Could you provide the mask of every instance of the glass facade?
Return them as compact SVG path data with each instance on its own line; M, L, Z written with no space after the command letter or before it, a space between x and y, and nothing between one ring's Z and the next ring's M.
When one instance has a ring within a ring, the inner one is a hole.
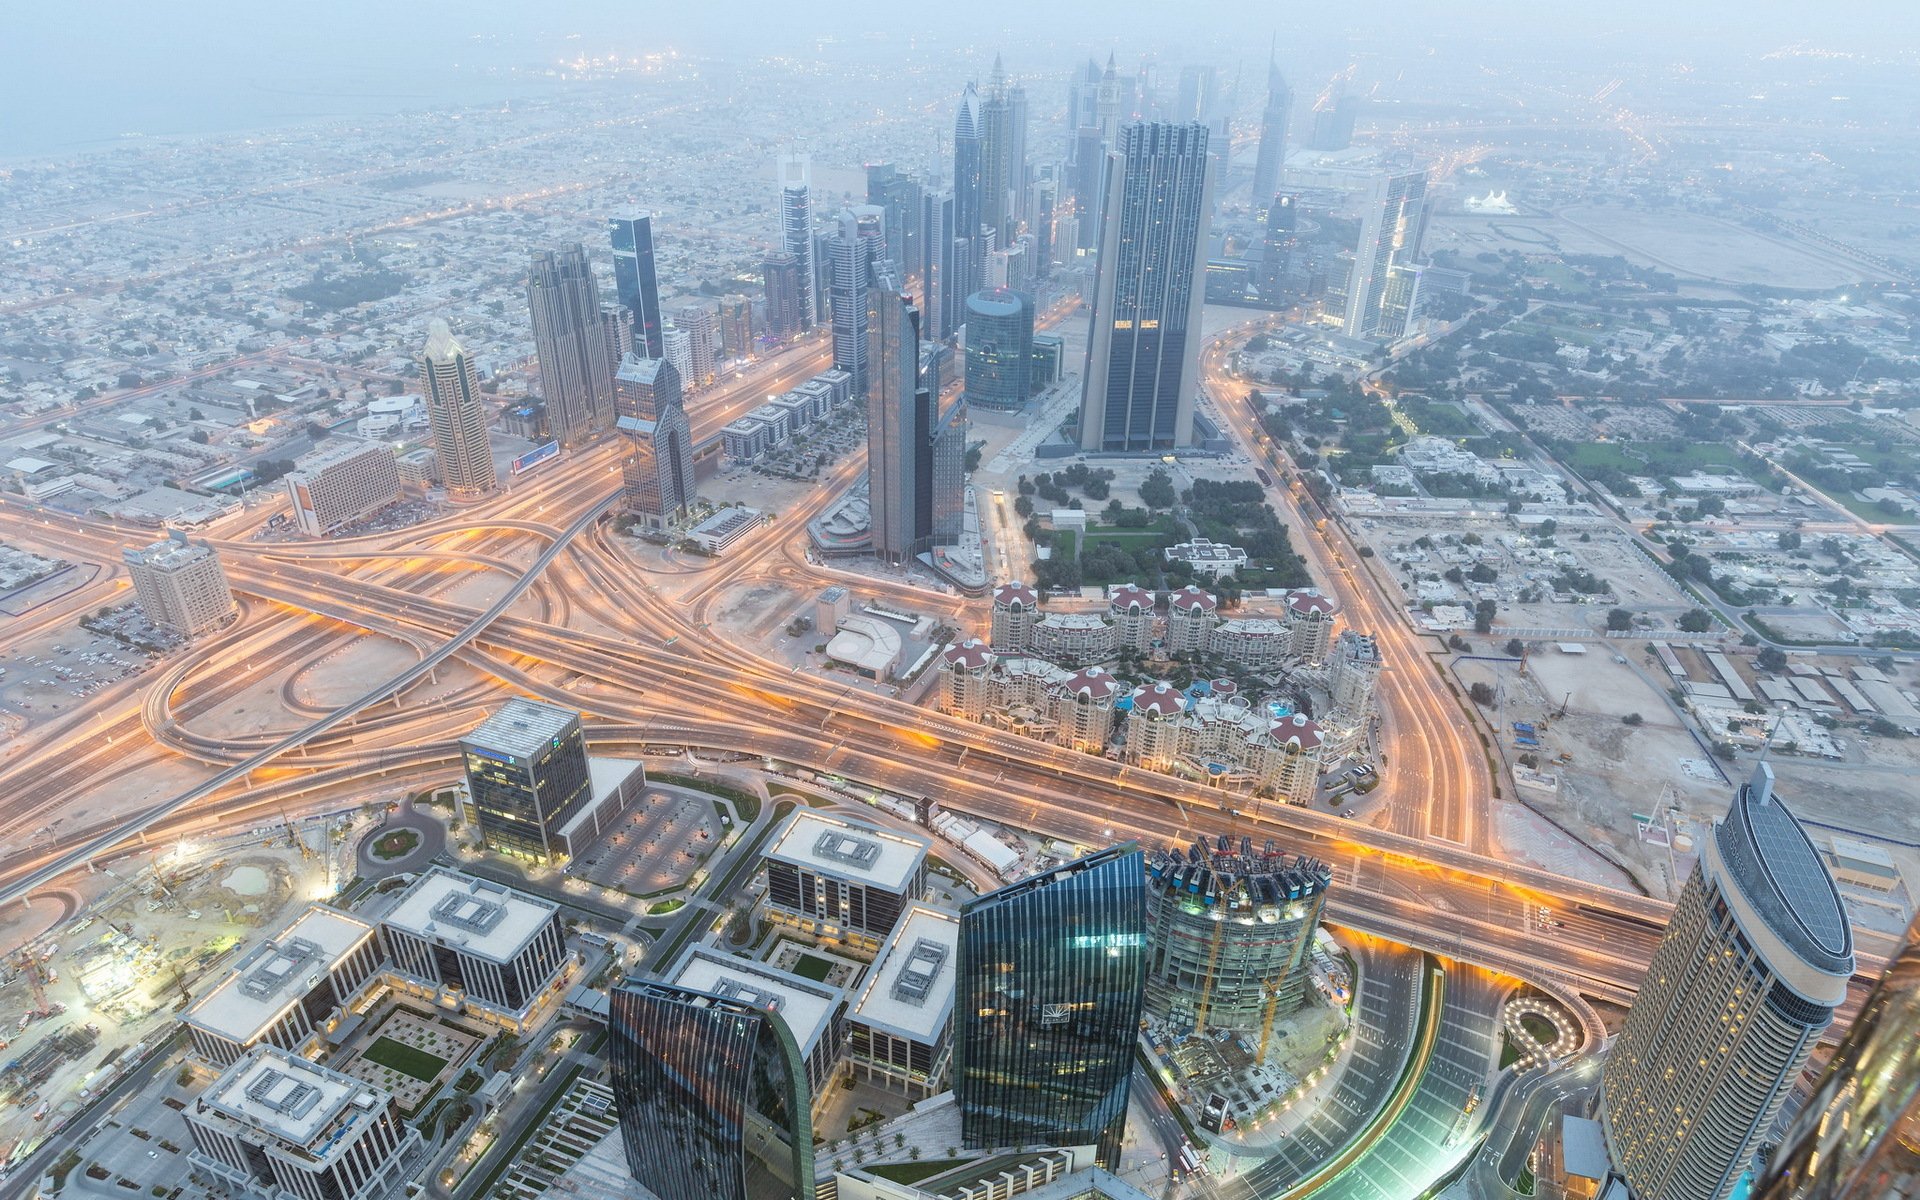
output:
M644 343L644 357L661 358L664 354L664 332L661 317L650 213L628 213L609 219L609 232L615 271L616 292L620 303L633 313L636 348Z
M1147 876L1140 848L1129 842L1054 868L972 901L962 908L955 997L955 1088L965 1145L975 1148L1045 1145L1097 1145L1104 1165L1117 1163L1140 1024L1147 951Z
M487 847L498 852L542 860L550 856L552 834L590 798L591 784L583 735L576 716L562 734L529 755L464 741L462 749L470 798Z
M800 1200L813 1195L813 1142L806 1072L792 1034L777 1013L734 1000L664 984L630 982L610 993L610 1068L615 1099L630 1175L662 1200Z
M1031 394L1034 315L1031 300L1020 292L1002 288L974 293L968 300L965 370L965 394L969 405L1004 410L1016 410L1024 407Z

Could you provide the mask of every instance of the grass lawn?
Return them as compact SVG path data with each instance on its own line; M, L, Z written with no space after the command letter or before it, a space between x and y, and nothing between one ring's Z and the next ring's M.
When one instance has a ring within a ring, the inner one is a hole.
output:
M1727 468L1744 475L1748 472L1734 448L1723 444L1664 441L1588 443L1577 445L1568 456L1568 464L1579 471L1603 467L1614 467L1632 474L1661 476L1713 468Z
M937 1159L939 1160L872 1165L862 1168L870 1173L901 1184L913 1184L930 1177L954 1169L967 1159Z
M824 982L832 969L832 963L817 956L803 954L797 960L792 969L795 974L817 982Z
M429 1082L437 1077L446 1064L446 1059L405 1044L383 1035L374 1041L361 1056L367 1060L392 1069L423 1082Z
M382 836L374 844L372 852L378 858L385 860L404 857L418 847L420 840L418 833L410 829L400 829Z
M1522 1027L1541 1045L1552 1045L1558 1036L1555 1026L1546 1018L1534 1013L1523 1013L1520 1018Z

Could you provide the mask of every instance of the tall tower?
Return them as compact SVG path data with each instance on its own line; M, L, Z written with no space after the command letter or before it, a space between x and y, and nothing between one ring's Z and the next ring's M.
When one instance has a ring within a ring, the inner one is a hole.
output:
M1292 91L1278 67L1270 46L1267 100L1262 116L1261 133L1254 173L1251 206L1256 211L1272 202L1280 187L1287 149L1287 139L1293 100Z
M1363 204L1361 229L1349 280L1342 332L1349 338L1366 338L1378 335L1392 267L1412 264L1419 254L1424 227L1427 176L1424 170L1377 176Z
M151 623L192 637L218 627L232 617L237 608L217 552L208 542L192 542L183 531L173 529L166 539L138 549L123 549L123 559L141 612Z
M868 472L872 538L875 554L888 563L906 562L924 546L915 511L923 474L930 485L930 456L931 422L924 408L920 376L920 312L889 274L877 274L868 292Z
M601 319L598 290L584 245L578 243L534 254L528 282L528 300L542 392L553 436L570 444L607 428L612 418L612 364L608 361L608 338Z
M811 329L820 319L820 300L817 289L812 224L810 184L810 160L805 154L782 155L777 163L781 192L781 234L783 250L796 258L800 268L802 328Z
M925 278L924 219L921 199L922 189L917 181L890 163L867 165L867 204L883 209L886 257L897 265L902 272L900 282L904 285Z
M622 465L626 507L652 528L663 528L688 511L697 494L690 424L683 405L679 372L668 360L628 358L616 377L617 426L627 441L627 452Z
M884 248L884 211L876 206L862 205L845 210L839 218L839 229L829 244L831 274L828 300L831 318L834 365L852 375L855 396L866 397L869 386L868 290L874 269Z
M766 331L769 336L779 339L792 337L806 327L805 298L810 289L798 257L792 253L783 251L767 255L762 265L765 293Z
M1772 1129L1817 1040L1845 995L1854 967L1853 938L1844 905L1827 868L1792 814L1774 794L1772 770L1761 762L1706 842L1604 1068L1600 1114L1610 1158L1639 1200L1725 1200Z
M986 93L979 103L981 184L981 224L992 231L1001 246L1007 245L1017 223L1017 216L1011 205L1015 165L1009 89L1000 57L997 53Z
M659 357L663 352L663 325L655 261L651 214L630 209L609 219L609 232L615 271L616 291L619 301L633 313L635 345L648 357Z
M1140 123L1123 128L1119 148L1108 156L1100 244L1085 372L1080 427L1081 448L1088 451L1159 451L1191 444L1213 173L1208 130L1203 124Z
M1115 57L1111 54L1097 86L1095 104L1094 125L1098 128L1102 142L1109 147L1115 144L1119 134L1121 105L1120 84L1117 75Z
M563 847L556 835L593 795L589 764L579 713L537 700L515 696L460 741L468 795L486 846L496 852L545 861Z
M492 457L486 411L471 358L442 319L431 321L428 338L420 359L420 370L425 383L425 404L442 482L453 493L472 496L486 493L497 487L497 475Z
M1030 187L1028 157L1029 111L1027 94L1023 85L1014 82L1006 89L1006 175L1009 194L1009 220L1005 240L1009 240L1022 222L1031 226L1034 222L1030 206Z
M974 83L968 83L956 111L953 139L953 190L955 198L954 233L973 238L985 220L985 203L983 195L985 184L985 124L981 101Z
M962 908L956 979L954 1088L962 1122L962 1141L968 1148L1097 1144L1102 1165L1114 1169L1125 1125L1130 1082L1142 1008L1147 951L1147 895L1144 857L1137 845L1129 842L1050 869L966 903Z

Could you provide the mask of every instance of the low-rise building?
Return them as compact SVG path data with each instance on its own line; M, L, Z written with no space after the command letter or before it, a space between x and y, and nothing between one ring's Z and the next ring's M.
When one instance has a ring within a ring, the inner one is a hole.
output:
M693 526L687 533L687 538L707 553L718 558L759 525L761 516L760 511L743 506L720 509Z
M544 999L558 990L568 959L558 906L549 901L436 866L421 874L381 919L381 934L401 989L415 992L433 1003L479 1016L519 1032L530 1026L529 1019Z
M1164 558L1170 563L1181 563L1192 569L1196 575L1216 579L1222 576L1235 574L1246 566L1249 557L1243 548L1215 542L1204 538L1197 538L1192 541L1171 546L1164 550Z
M763 855L767 876L766 908L769 918L822 939L835 939L865 953L875 950L896 925L902 912L925 888L925 862L932 843L924 837L884 829L837 815L803 808L790 815Z
M249 950L179 1017L188 1034L191 1054L216 1067L230 1067L255 1045L268 1044L298 1055L305 1054L342 1014L380 968L384 954L373 925L323 905L313 905L279 933Z
M906 910L899 925L866 976L864 985L850 1007L846 1020L850 1067L862 1078L920 1099L943 1090L951 1058L950 1039L959 920L955 913L915 903Z
M775 1012L781 1017L797 1045L815 1110L830 1093L843 1042L841 1015L845 991L747 959L730 956L712 947L696 946L687 952L662 981L673 986Z
M769 448L767 428L759 421L749 416L741 418L724 427L721 432L723 451L727 458L736 463L747 463L755 461L764 455Z

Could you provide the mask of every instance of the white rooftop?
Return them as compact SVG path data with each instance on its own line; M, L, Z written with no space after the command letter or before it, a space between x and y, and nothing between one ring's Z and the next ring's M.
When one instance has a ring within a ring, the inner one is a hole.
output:
M897 893L907 888L931 848L931 841L921 836L893 832L843 817L802 808L791 815L764 854L767 859L790 863L817 873L880 888Z
M374 934L371 924L325 906L313 905L270 941L260 944L239 961L217 985L189 1009L182 1020L243 1045L258 1037L342 958Z
M843 996L842 990L749 960L732 957L706 946L697 946L684 957L667 983L692 990L734 998L777 1013L785 1021L805 1060L823 1037Z
M216 1081L200 1099L217 1112L324 1160L329 1152L344 1149L353 1139L334 1135L336 1130L373 1117L385 1109L390 1097L382 1090L268 1045L254 1048Z
M523 759L533 758L550 743L561 738L580 719L577 711L523 697L515 697L510 699L481 724L462 739L464 745L492 750Z
M850 1018L926 1045L934 1041L950 1018L953 1004L959 925L957 914L917 903L908 908L883 953L867 974L867 981L850 1012Z
M469 953L503 963L515 957L558 910L555 904L514 890L436 866L418 878L382 919L384 924L419 937L461 949Z

